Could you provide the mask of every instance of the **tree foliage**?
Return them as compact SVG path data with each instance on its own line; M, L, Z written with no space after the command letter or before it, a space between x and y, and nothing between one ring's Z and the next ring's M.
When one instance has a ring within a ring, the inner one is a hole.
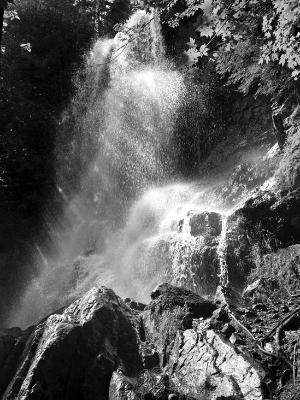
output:
M148 3L160 8L165 22L173 27L180 25L187 19L192 19L194 24L194 35L188 40L186 54L191 65L198 65L205 56L208 62L215 62L216 69L222 76L226 78L229 84L237 86L241 92L260 94L271 96L276 103L281 105L293 96L293 103L298 102L299 90L298 78L300 73L300 3L296 0L187 0L159 1L153 0Z

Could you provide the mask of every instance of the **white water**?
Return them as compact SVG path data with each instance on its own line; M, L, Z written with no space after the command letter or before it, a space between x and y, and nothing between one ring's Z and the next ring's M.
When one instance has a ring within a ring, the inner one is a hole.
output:
M219 275L220 279L220 285L225 287L227 286L229 282L228 277L228 270L226 258L227 240L226 242L227 230L228 215L222 215L222 228L218 246L217 251L218 256L220 265L220 271Z
M81 190L70 200L63 190L64 181L59 187L59 191L66 204L65 215L59 227L53 225L51 215L47 221L54 245L54 250L45 252L38 245L37 250L38 274L28 282L20 305L13 310L9 325L27 326L64 305L72 301L94 285L105 285L112 288L121 296L130 296L142 301L148 301L150 292L156 285L166 281L207 293L220 283L225 286L229 283L226 262L226 227L227 217L223 217L221 233L208 244L206 234L195 236L191 234L190 213L217 212L227 216L229 209L223 205L222 199L214 197L209 185L198 182L178 182L174 173L174 161L176 150L172 144L177 115L186 90L183 77L166 59L159 21L139 10L128 22L123 32L134 29L148 21L147 29L137 35L122 51L118 50L128 39L128 33L119 33L115 38L97 42L89 58L87 79L77 97L87 99L87 111L82 115L78 115L78 136L74 136L74 143L78 145L79 156L86 161L87 169L82 173ZM215 257L206 254L210 246L217 248ZM88 151L91 142L96 151L92 160ZM75 100L71 108L76 115L79 108ZM217 269L220 281L211 269ZM103 84L109 74L109 85ZM116 220L123 220L122 224L116 225Z

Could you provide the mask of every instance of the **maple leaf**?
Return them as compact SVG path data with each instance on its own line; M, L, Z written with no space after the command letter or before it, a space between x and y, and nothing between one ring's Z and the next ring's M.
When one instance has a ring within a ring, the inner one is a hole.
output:
M212 37L214 33L214 29L210 26L207 25L197 28L197 30L200 34L200 36L207 37Z

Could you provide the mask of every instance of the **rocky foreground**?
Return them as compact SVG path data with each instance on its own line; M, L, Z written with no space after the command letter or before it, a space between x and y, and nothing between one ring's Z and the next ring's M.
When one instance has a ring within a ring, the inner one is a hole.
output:
M26 330L13 329L2 331L0 339L0 391L3 399L174 399L294 399L298 398L297 378L300 319L300 310L297 297L281 298L276 295L276 288L269 279L260 279L246 289L243 297L226 288L218 288L215 301L209 301L190 291L164 284L153 291L151 304L145 306L130 299L122 300L111 290L104 287L95 288L66 308L46 318L37 325Z

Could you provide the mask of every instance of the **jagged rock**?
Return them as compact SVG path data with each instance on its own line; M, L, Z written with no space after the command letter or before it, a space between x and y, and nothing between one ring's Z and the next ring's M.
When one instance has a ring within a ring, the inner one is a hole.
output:
M58 314L53 314L37 326L28 339L21 357L21 361L13 379L7 388L3 397L8 400L13 399L84 399L106 399L108 395L109 384L113 371L120 367L129 375L135 374L142 369L142 361L139 353L136 326L137 322L136 318L130 310L111 290L104 288L98 289L94 288L80 299Z
M172 371L171 380L176 389L181 393L200 400L209 399L232 398L250 400L263 400L262 383L266 373L252 360L247 359L235 349L231 343L215 332L208 328L207 322L200 321L196 329L191 329L177 333L168 368Z
M194 318L209 318L217 307L213 303L190 291L182 288L178 288L167 284L162 284L151 293L152 301L143 313L143 318L147 340L156 344L160 357L160 362L163 367L168 361L169 352L178 329L186 329L192 326L192 322Z
M112 375L109 388L109 399L112 400L138 400L139 398L135 391L135 387L137 384L137 380L134 378L130 378L126 376L120 371L115 371Z

